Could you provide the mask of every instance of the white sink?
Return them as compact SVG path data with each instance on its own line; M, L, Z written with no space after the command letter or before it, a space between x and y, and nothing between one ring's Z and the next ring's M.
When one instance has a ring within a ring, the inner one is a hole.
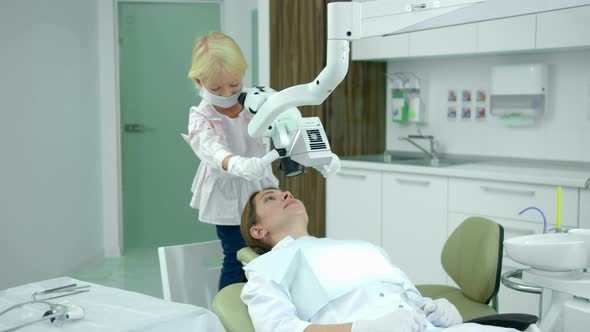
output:
M517 262L540 270L557 271L566 271L590 267L590 236L583 233L572 232L572 234L568 233L559 233L532 235L512 238L504 241L504 247L508 256Z

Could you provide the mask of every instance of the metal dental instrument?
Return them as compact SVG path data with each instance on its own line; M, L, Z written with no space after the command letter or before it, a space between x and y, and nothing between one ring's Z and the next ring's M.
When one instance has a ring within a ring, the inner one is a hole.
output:
M53 299L71 295L80 294L78 293L88 292L90 285L77 286L77 284L71 284L62 286L46 290L39 292L34 292L31 297L32 301L36 301L38 296L47 295L58 293L66 292L66 294L63 294L46 298L43 300Z
M31 300L22 303L16 304L0 312L0 316L1 316L13 310L29 304L40 303L47 305L50 309L46 311L43 317L38 319L33 320L0 332L4 332L13 331L21 328L41 321L48 320L55 323L60 327L65 319L81 319L79 318L68 315L68 307L63 305L49 302L47 300L74 295L91 291L88 289L90 285L79 286L76 284L70 284L68 285L62 286L38 292L34 292L31 296ZM44 295L50 295L50 296L42 299L37 298ZM59 295L51 296L54 294L58 294Z
M85 314L85 310L79 306L70 306L58 304L51 303L46 301L29 301L29 302L20 304L12 307L8 309L3 312L4 313L17 307L22 306L26 304L33 303L41 303L45 304L49 306L49 310L46 311L41 318L35 319L10 328L9 329L1 330L0 332L5 332L14 331L19 329L39 322L48 320L49 322L57 324L55 326L61 327L65 320L76 320L84 318Z

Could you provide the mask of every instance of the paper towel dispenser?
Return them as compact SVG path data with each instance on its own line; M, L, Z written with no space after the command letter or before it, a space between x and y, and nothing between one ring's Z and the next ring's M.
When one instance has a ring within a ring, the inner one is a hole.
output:
M547 102L548 69L546 65L542 64L521 64L517 65L497 66L492 68L492 81L490 95L490 109L492 116L500 119L509 126L519 126L532 125L540 119L544 112Z

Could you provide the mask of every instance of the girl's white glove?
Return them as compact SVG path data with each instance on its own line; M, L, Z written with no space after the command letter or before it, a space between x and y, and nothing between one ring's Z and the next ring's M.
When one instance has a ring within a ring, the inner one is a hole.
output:
M272 170L270 166L271 163L280 157L278 152L274 149L261 158L255 157L250 157L232 156L228 162L228 173L237 176L242 177L248 180L260 180L272 174Z
M341 163L339 158L336 154L332 153L332 157L331 161L329 165L326 165L317 167L313 167L320 172L324 178L328 177L328 176L337 172L341 169Z
M424 314L415 310L399 309L374 320L361 320L353 322L351 332L416 332L420 331L422 322L425 318Z
M423 310L426 315L426 319L436 326L445 328L460 324L463 322L463 318L455 306L446 299L442 298L429 302L423 306Z

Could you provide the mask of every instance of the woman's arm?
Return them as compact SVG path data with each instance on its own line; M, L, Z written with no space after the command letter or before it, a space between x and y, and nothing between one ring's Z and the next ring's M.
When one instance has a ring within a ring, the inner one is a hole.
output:
M307 327L304 331L307 332L350 332L352 329L352 323L345 323L347 324L327 325L320 325L314 324Z
M346 332L350 332L352 324L330 325L322 325L312 324L306 321L299 319L296 309L291 300L287 290L283 289L280 285L252 272L249 275L249 279L242 291L241 296L242 301L248 306L248 311L254 327L257 332Z

